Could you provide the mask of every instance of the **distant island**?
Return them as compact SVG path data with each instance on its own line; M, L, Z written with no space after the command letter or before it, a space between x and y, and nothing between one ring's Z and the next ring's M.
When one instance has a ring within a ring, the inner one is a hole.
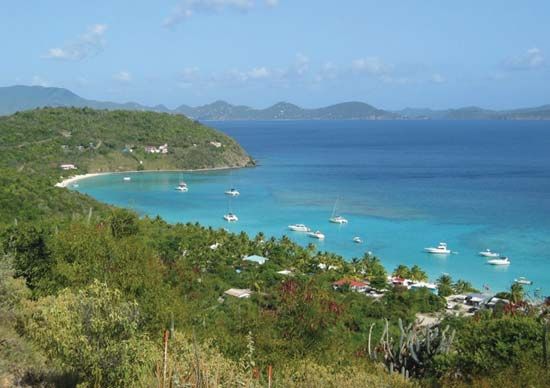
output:
M320 108L308 109L286 102L281 102L264 109L257 109L243 105L233 105L224 101L216 101L210 104L194 107L186 105L181 105L174 109L170 109L163 105L147 106L132 102L124 103L105 102L85 99L70 91L62 88L18 85L20 86L0 87L0 115L8 115L17 112L42 107L86 107L95 109L149 111L184 115L192 119L204 121L229 120L419 120L426 119L449 120L550 120L550 104L537 107L508 110L491 110L473 106L455 109L437 110L426 108L407 108L395 111L382 110L363 102L345 102Z

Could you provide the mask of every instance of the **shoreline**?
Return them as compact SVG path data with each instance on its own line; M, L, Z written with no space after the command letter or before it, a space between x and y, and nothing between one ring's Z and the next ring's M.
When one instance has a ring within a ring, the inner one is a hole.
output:
M238 169L242 168L246 168L248 166L235 166L233 167L218 167L195 169L186 169L152 170L145 170L113 171L103 172L89 173L71 176L62 180L62 181L55 184L55 187L66 188L71 185L83 180L94 177L106 175L123 174L147 173L164 172L188 172L203 172L216 171Z

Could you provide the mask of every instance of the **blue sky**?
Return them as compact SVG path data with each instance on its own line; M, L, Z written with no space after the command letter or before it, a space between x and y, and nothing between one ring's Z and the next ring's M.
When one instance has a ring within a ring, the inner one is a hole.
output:
M116 101L134 101L149 105L162 104L172 107L182 104L197 105L223 99L232 103L264 107L279 101L289 101L308 108L353 100L364 101L381 108L396 109L408 106L441 108L477 105L489 108L508 108L550 104L550 2L545 0L466 0L458 1L424 0L347 0L343 1L321 0L102 0L86 1L64 0L2 0L0 27L2 54L0 61L0 85L29 84L65 87L86 98Z

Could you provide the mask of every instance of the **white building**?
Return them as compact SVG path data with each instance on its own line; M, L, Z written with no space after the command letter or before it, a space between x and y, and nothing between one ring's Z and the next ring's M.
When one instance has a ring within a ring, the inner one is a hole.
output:
M243 298L249 298L253 292L249 289L242 289L230 288L224 292L224 295L229 296L235 297L240 299Z
M68 170L75 170L78 168L73 164L61 164L59 167L63 170L67 171Z

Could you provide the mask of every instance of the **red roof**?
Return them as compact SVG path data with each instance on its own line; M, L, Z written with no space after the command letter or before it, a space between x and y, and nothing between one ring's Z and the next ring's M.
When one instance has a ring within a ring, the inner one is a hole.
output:
M353 279L341 279L337 281L332 284L339 287L344 285L347 284L351 287L363 287L368 286L368 283L362 281L358 281Z
M407 280L398 276L395 277L393 277L392 280L393 283L401 283L401 284L405 282Z

